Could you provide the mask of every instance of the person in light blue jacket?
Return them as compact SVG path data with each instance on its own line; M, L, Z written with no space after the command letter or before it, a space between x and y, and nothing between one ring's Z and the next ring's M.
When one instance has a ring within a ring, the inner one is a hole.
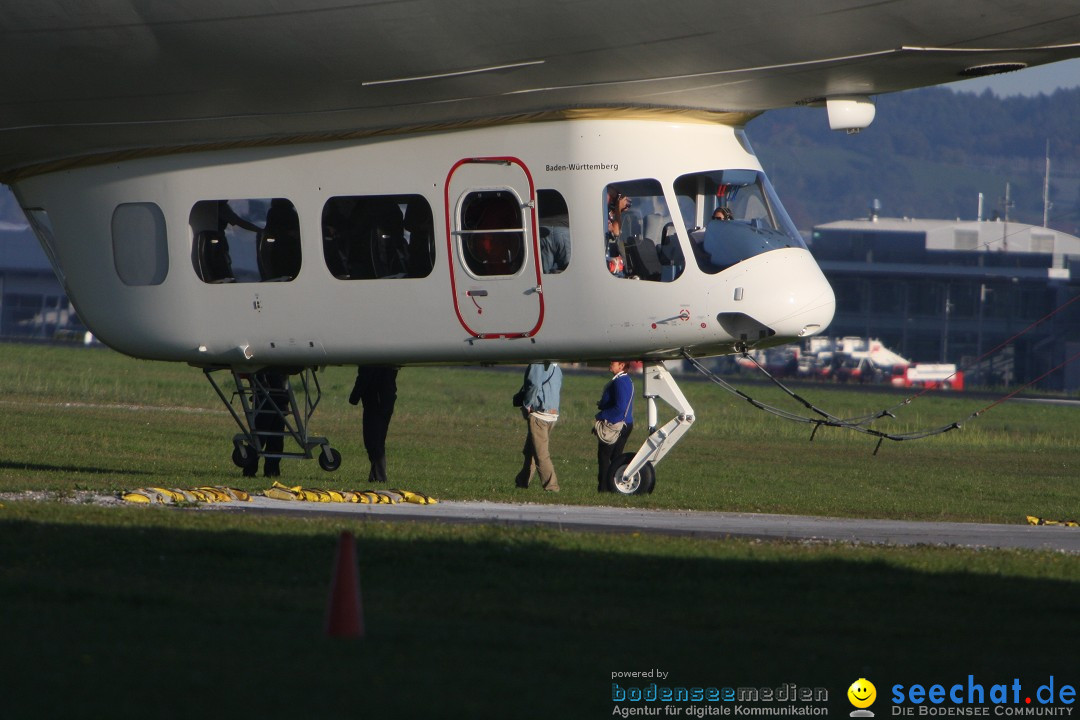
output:
M524 457L523 465L515 480L517 488L528 488L534 473L538 472L543 490L556 493L560 489L554 467L550 457L549 442L550 432L558 418L562 379L562 370L555 362L531 363L526 370L522 388L521 411L527 423L527 433L522 453Z
M609 370L614 376L605 386L600 400L597 404L599 411L594 418L598 420L605 420L611 423L625 423L614 443L608 444L598 437L597 453L598 465L598 493L610 490L608 477L613 460L622 454L628 438L633 428L633 408L634 382L626 372L628 363L619 359L609 362Z

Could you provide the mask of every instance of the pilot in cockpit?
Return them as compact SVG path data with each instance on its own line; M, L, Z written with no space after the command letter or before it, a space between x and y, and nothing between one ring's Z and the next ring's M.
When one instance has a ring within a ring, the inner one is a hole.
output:
M729 206L718 206L714 211L712 217L706 226L701 245L701 249L711 265L717 268L723 268L729 266L735 262L731 255L731 250L728 246L728 241L732 227L726 223L734 219L733 213Z

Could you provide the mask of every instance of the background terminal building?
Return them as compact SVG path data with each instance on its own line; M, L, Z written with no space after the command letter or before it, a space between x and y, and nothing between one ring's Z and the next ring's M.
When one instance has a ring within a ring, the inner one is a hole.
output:
M83 340L86 330L71 306L64 290L35 235L20 215L18 220L0 219L0 337L14 339L57 340Z
M881 218L873 214L868 219L832 222L814 227L811 249L836 293L836 315L827 332L832 336L877 337L898 354L919 363L954 363L965 370L968 385L1015 385L1033 381L1080 352L1080 238L1052 229L1008 221L975 221ZM1080 389L1080 358L1041 379L1035 388L1074 391Z

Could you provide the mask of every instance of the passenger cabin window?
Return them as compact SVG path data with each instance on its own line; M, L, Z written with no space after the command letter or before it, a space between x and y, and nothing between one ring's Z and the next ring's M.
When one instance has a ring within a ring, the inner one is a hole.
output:
M324 206L322 216L323 249L326 266L334 276L343 280L393 278L419 278L428 276L434 267L435 245L433 217L429 202L421 195L388 195L384 196L338 196L330 198Z
M570 261L571 247L569 217L566 201L560 193L554 190L540 189L537 193L538 197L537 210L540 239L539 238L542 270L544 274L555 274L563 272L568 266Z
M732 169L684 175L676 180L674 188L689 236L695 260L702 271L714 274L756 255L776 249L794 247L806 248L805 244L781 205L763 172Z
M128 286L145 286L162 284L168 272L168 250L165 220L160 207L153 203L129 203L119 205L114 211L111 224L114 266L121 281Z
M189 220L193 235L193 263L199 278L208 283L257 282L287 282L293 280L300 271L302 261L299 218L293 203L282 197L261 199L202 200L193 207Z
M606 252L608 268L613 276L650 281L670 282L680 276L685 266L684 258L667 201L659 182L653 178L616 183L606 187L604 194Z
M521 204L516 195L508 190L486 190L467 193L459 208L461 221L459 234L463 260L469 272L477 277L512 275L521 270L526 258L524 218Z

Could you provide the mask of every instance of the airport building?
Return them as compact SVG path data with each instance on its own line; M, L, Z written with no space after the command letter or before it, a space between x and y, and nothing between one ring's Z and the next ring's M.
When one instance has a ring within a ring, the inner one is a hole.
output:
M9 338L50 340L59 339L82 339L86 330L71 307L67 297L36 237L26 223L0 218L0 337Z
M1080 391L1080 360L1067 362L1080 352L1080 238L1051 229L1007 221L975 221L879 218L874 215L867 219L832 222L814 227L810 248L836 292L836 316L827 332L833 336L875 337L904 357L918 363L954 363L965 370L969 385L1022 385L1045 375L1033 386L1050 390Z

